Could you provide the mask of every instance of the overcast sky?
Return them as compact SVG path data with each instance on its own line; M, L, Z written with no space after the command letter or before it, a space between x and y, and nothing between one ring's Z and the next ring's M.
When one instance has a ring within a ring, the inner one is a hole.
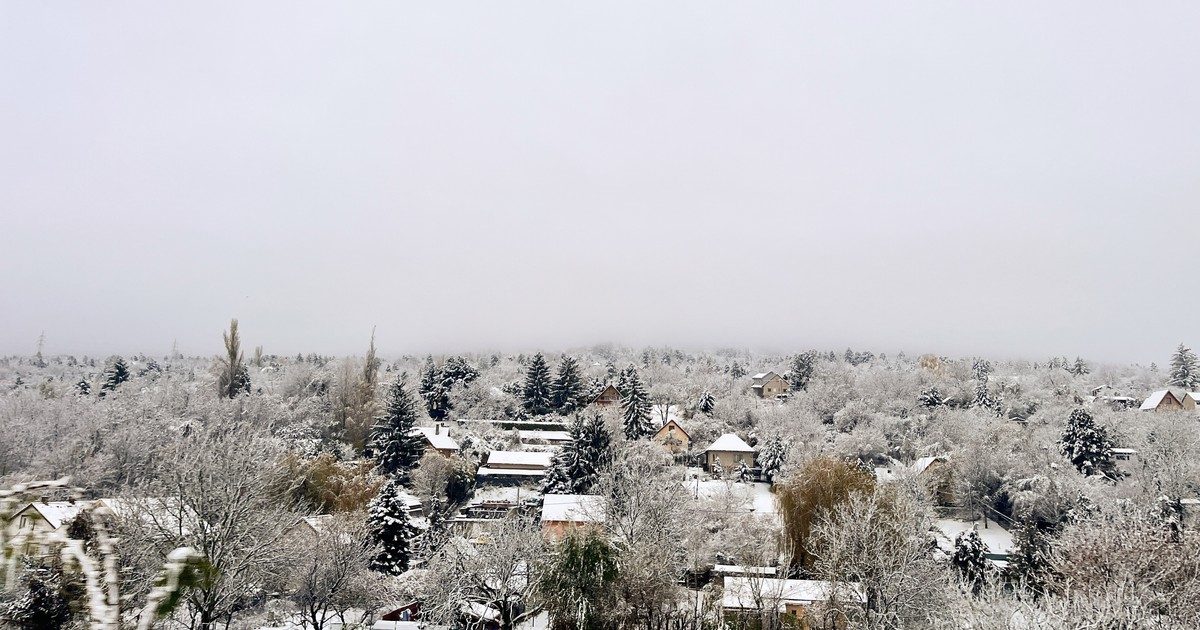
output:
M1039 358L1063 354L1103 361L1164 361L1181 340L1200 347L1200 2L1066 2L656 3L354 3L0 2L0 181L1 353L31 353L42 330L50 353L166 353L175 339L184 353L217 353L228 318L239 317L246 343L273 352L362 353L374 325L382 353L567 347L595 342L797 350L815 347Z

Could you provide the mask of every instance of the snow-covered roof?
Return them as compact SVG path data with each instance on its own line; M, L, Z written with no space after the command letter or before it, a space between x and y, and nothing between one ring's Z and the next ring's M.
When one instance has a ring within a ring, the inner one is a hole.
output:
M190 523L201 522L199 516L194 509L184 503L177 497L147 497L143 498L112 498L98 499L98 503L120 518L127 519L137 519L145 523L169 530L178 530L183 533L188 533Z
M422 627L418 621L392 621L378 620L371 626L371 630L418 630Z
M754 452L753 448L735 434L728 433L721 436L710 445L706 451L739 452Z
M1200 391L1196 391L1198 392L1189 392L1187 395L1190 397L1199 404L1200 404Z
M769 371L757 374L752 376L752 387L759 388L768 381L774 378L781 378L783 377L773 371Z
M1136 455L1138 450L1131 448L1112 448L1111 450L1113 454L1117 454Z
M487 456L486 466L490 468L517 467L532 467L549 468L554 454L546 452L520 451L491 451Z
M778 512L776 497L771 491L771 484L766 482L752 482L746 483L725 479L704 479L697 478L681 481L686 493L696 501L704 500L714 502L726 509L730 509L757 514L774 514Z
M459 444L450 437L448 428L428 427L415 427L410 434L418 434L424 437L429 444L436 450L444 450L459 451Z
M515 505L541 496L539 492L517 486L494 486L477 489L467 504L468 507L486 504L506 504Z
M572 522L577 523L604 522L606 519L607 501L606 497L598 495L546 494L544 498L541 516L541 522Z
M532 477L543 476L547 473L545 469L502 468L496 468L485 466L481 466L476 472L476 477L499 476L521 476Z
M665 432L669 432L669 428L673 426L679 430L682 434L690 439L690 435L683 427L676 418L669 418L656 432L655 437Z
M85 502L74 502L59 501L46 503L36 502L30 504L24 509L33 509L55 530L70 522L89 504Z
M912 468L917 474L923 473L930 465L939 460L945 460L945 456L934 456L932 457L923 457L918 459L913 463Z
M309 526L314 531L318 533L322 533L325 531L328 524L334 517L328 514L327 514L304 517L303 522Z
M741 576L748 575L773 576L777 574L777 567L771 567L749 566L716 564L713 568L713 572L719 575Z
M520 441L541 441L549 443L570 441L573 439L569 431L543 430L518 430Z
M1154 392L1144 401L1140 407L1140 410L1147 411L1156 409L1161 403L1165 397L1170 391L1165 389Z
M820 580L802 580L729 576L724 579L722 602L723 607L728 610L758 610L761 603L775 602L778 611L786 610L786 604L808 604L836 599L866 603L865 593L858 583L848 582L838 583Z

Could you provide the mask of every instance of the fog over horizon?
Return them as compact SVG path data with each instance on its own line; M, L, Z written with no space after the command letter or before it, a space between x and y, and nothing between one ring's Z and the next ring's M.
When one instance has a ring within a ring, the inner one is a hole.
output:
M1146 7L1107 2L799 6L795 3L560 3L399 5L390 3L25 3L0 4L0 264L5 282L0 320L0 354L31 354L43 330L48 354L168 353L216 354L231 316L240 319L245 347L272 353L362 354L374 326L381 354L563 349L600 343L791 352L816 348L1043 360L1051 356L1165 365L1177 343L1200 347L1197 212L1200 177L1200 55L1195 54L1200 4L1178 2Z

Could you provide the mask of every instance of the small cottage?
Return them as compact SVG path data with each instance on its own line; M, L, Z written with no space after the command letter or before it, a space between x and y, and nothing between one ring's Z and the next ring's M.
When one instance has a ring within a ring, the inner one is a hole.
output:
M953 470L948 457L943 456L921 457L913 463L912 467L918 479L926 489L936 505L943 506L955 505L955 500Z
M752 391L758 396L762 398L772 398L786 393L789 389L789 384L779 375L772 371L757 374L752 377Z
M1140 411L1152 411L1156 412L1173 411L1186 411L1195 410L1197 405L1196 399L1189 395L1178 393L1168 389L1153 392L1140 406Z
M754 448L750 446L735 434L729 433L721 436L710 445L705 451L705 469L711 472L718 468L723 471L735 470L744 465L753 468L756 464Z
M776 612L784 621L784 627L835 629L847 628L849 621L843 613L825 609L827 603L834 601L842 605L836 608L844 610L846 603L858 607L866 604L866 595L860 584L852 582L833 582L818 580L781 579L755 576L728 576L723 579L722 607L726 617L739 627L738 619L745 616L747 621L756 621L763 612Z
M450 437L449 428L439 424L432 427L416 427L408 434L421 437L427 450L431 449L444 456L449 457L458 453L460 446L455 440Z
M664 450L672 454L678 454L688 451L690 447L690 436L675 419L670 419L661 427L658 430L653 437L653 441L663 446Z
M614 385L608 383L602 391L594 397L590 404L592 406L603 408L615 406L620 404L622 397L620 393Z
M599 495L547 494L544 498L541 515L541 526L544 534L550 538L560 539L571 529L579 527L599 527L605 522L607 513L607 498Z

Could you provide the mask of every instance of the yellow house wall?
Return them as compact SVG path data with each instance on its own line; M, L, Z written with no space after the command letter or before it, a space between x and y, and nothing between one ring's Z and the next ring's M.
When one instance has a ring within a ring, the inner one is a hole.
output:
M752 468L755 464L755 454L747 452L709 451L706 454L706 464L709 471L718 463L723 470L731 470L743 463Z

